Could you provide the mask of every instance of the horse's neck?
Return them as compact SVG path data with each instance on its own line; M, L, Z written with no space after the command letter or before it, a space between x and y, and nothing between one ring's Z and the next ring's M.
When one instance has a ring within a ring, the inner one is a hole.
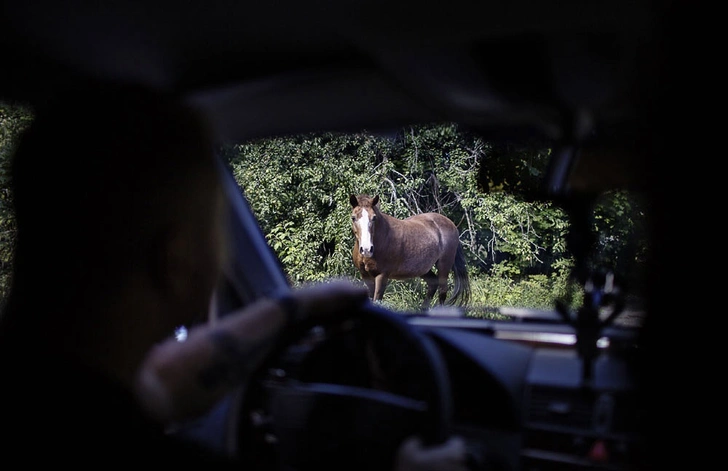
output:
M390 215L380 212L379 216L381 223L377 226L379 226L381 230L388 232L397 228L397 226L401 224L402 221Z

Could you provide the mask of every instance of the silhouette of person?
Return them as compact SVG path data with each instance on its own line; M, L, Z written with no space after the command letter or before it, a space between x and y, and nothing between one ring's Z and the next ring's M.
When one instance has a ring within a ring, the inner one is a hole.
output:
M231 460L166 433L167 424L204 414L235 386L226 381L200 382L206 370L220 367L222 343L234 342L251 370L293 320L290 312L299 316L328 316L361 306L368 299L366 290L340 280L293 290L288 302L263 298L214 323L201 322L208 315L213 291L221 276L225 255L225 205L210 130L200 113L171 96L137 86L109 85L68 94L40 109L19 144L13 162L12 179L17 231L12 287L0 326L0 345L3 376L2 401L6 456L14 455L29 463L120 464L210 465L237 466ZM394 465L401 471L432 469L464 469L464 445L458 437L436 448L425 448L415 437L403 443ZM186 341L178 342L171 335L179 325L194 325ZM38 441L46 453L38 454Z

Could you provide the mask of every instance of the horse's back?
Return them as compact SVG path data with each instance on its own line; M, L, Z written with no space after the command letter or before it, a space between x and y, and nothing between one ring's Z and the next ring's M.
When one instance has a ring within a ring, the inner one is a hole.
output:
M457 230L457 227L452 220L445 216L439 213L433 212L426 213L420 213L406 218L401 221L407 222L428 223L433 224L439 228L453 229Z
M403 257L420 260L419 269L429 264L428 270L435 262L443 257L450 259L454 257L459 243L459 231L456 225L448 218L438 213L422 213L400 220L397 228L390 236L389 245ZM410 260L407 265L413 264L415 260Z
M439 240L447 246L451 242L459 241L459 230L452 220L439 213L431 212L429 213L422 213L414 215L402 220L407 226L409 231L428 231Z

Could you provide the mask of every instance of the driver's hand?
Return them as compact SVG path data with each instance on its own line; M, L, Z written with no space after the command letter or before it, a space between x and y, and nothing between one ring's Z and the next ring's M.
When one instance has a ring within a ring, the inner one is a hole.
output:
M466 447L463 438L455 436L451 438L443 444L426 448L419 438L411 437L405 440L399 448L396 457L394 471L468 471Z
M342 313L350 312L359 308L368 301L368 290L364 287L356 285L349 281L342 279L308 285L293 290L292 295L299 304L299 308L307 318L324 319Z

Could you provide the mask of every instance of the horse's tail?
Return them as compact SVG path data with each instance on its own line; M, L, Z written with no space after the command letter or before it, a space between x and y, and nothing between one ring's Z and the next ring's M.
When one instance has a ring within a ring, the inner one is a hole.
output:
M470 303L471 291L470 282L463 249L461 244L458 244L458 248L456 254L455 262L453 266L454 280L454 286L452 294L447 301L447 304L462 306L466 306Z

